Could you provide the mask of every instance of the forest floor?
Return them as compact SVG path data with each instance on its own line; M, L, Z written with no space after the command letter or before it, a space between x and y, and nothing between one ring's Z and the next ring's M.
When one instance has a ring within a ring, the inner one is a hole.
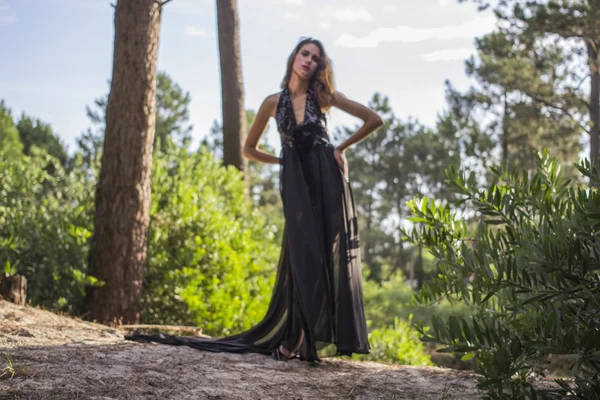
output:
M471 372L435 367L415 367L327 358L319 366L310 366L300 361L279 362L263 355L251 354L230 354L202 352L191 348L124 341L123 336L126 332L108 326L92 323L27 306L19 306L0 299L0 399L276 399L478 399L482 394L476 390L476 375ZM541 381L542 386L551 385L551 381Z

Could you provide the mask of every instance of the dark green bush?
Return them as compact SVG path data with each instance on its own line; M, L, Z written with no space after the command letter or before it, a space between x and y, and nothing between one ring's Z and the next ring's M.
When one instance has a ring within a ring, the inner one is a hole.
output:
M467 177L451 168L447 173L451 187L463 197L459 202L469 204L472 215L482 216L484 222L477 233L467 232L466 214L459 215L448 205L437 205L426 199L412 201L409 205L419 228L405 234L413 243L425 246L438 258L439 275L415 296L420 303L431 303L443 298L450 298L470 305L473 318L459 318L452 316L443 320L434 315L429 332L421 328L424 339L447 345L446 351L462 353L466 359L476 357L477 370L482 376L478 387L488 389L488 399L536 398L537 394L528 378L535 372L541 372L549 354L569 354L577 357L572 369L575 382L560 381L563 390L545 393L546 397L571 395L583 399L599 398L600 390L599 374L600 370L600 195L596 189L571 187L561 176L559 168L546 153L537 157L537 169L531 173L497 167L490 169L495 178L488 189L477 189L474 175ZM594 180L588 163L578 167L583 175Z

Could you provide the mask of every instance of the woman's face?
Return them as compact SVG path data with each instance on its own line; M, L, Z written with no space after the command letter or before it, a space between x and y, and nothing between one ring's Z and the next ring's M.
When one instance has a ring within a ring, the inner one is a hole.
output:
M310 79L319 67L318 63L321 55L319 47L312 43L307 43L301 47L296 56L294 62L293 67L293 71L302 79Z

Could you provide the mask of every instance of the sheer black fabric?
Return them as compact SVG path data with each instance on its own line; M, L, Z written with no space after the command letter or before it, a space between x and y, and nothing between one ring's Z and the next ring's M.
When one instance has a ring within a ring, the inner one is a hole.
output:
M245 332L224 338L212 339L161 334L153 335L135 333L125 338L131 340L144 340L173 345L185 345L207 351L224 352L252 352L270 354L281 344L292 350L302 339L306 360L319 361L317 350L334 343L338 355L369 352L363 302L359 239L355 206L352 191L334 157L334 148L327 133L326 119L319 106L317 98L311 89L307 92L304 119L301 123L296 122L288 87L280 93L276 114L276 120L282 143L280 173L280 189L285 219L285 226L275 285L270 304L263 320Z

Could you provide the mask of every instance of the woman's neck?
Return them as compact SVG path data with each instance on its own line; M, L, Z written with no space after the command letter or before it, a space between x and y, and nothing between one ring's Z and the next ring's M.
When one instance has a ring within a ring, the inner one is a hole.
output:
M291 96L295 98L295 97L305 95L307 92L309 84L308 80L298 78L298 76L294 73L291 74L290 80L288 84L289 91Z

